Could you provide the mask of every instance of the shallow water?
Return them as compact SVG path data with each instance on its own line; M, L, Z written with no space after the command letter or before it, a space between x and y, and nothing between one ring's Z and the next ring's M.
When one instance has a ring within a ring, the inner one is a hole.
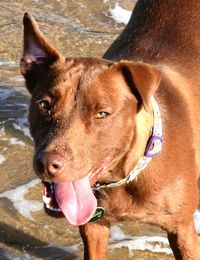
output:
M41 0L30 1L26 0L10 1L0 1L0 11L1 15L0 22L0 176L1 180L0 193L0 259L81 259L83 248L77 229L68 224L64 219L53 219L46 215L42 209L43 205L41 200L42 194L42 186L35 176L31 164L33 150L32 143L28 130L27 119L27 107L30 97L23 85L23 81L19 71L19 62L22 51L22 18L25 11L32 13L37 20L41 29L50 42L62 53L66 56L101 56L124 27L134 5L134 0L100 0L96 1L86 0L59 0L55 1ZM147 225L135 223L128 223L112 226L107 260L122 259L173 259L164 232L157 228Z

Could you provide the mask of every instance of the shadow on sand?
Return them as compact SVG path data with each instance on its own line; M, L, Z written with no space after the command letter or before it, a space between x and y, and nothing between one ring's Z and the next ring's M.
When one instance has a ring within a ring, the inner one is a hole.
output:
M35 259L32 257L36 257L42 259L49 260L53 260L57 259L62 260L66 259L73 260L77 259L78 256L73 253L58 247L48 247L48 244L44 242L39 239L25 233L24 232L6 224L0 222L0 247L4 247L4 245L6 249L9 248L12 254L20 255L20 251L23 255L28 254L27 259ZM6 252L4 249L0 249L0 259L5 259L3 260L9 259L11 258L6 258ZM24 255L22 258L25 260Z

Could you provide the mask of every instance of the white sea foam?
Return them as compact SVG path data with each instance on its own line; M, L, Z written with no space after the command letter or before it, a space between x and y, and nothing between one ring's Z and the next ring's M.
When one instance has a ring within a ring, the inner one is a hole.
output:
M109 246L112 249L120 248L124 247L128 248L130 256L132 255L132 250L142 250L140 251L148 250L152 252L159 253L163 253L168 255L172 254L172 251L169 246L168 239L164 237L158 236L151 236L153 237L147 236L135 236L133 239L120 241L121 242L114 243Z
M0 252L0 259L3 260L20 260L20 257L15 256L9 252L2 252L4 253Z
M119 4L117 3L114 8L109 7L109 12L110 12L113 19L118 23L122 23L127 24L130 19L130 18L132 11L127 10L119 6Z
M20 82L24 82L24 78L20 75L15 77L14 76L14 80Z
M0 136L4 134L5 134L5 126L4 128L3 123L5 123L5 121L1 121L0 132Z
M9 139L10 143L10 144L14 145L18 145L25 146L25 143L17 138L11 138Z
M0 165L4 163L6 160L6 158L2 155L0 155Z
M77 252L82 243L74 244L76 245L68 246L67 247L60 245L62 244L55 243L51 243L47 245L46 248L56 248L61 249L66 252L69 253L71 253L72 254ZM79 259L81 258L77 258L77 260Z
M113 243L114 241L123 240L131 239L134 237L126 235L122 230L120 227L120 225L113 225L112 227L111 225L110 238L110 243Z
M14 128L23 132L24 134L25 135L29 137L31 140L32 138L29 131L28 123L27 118L27 114L23 114L25 115L20 118L16 120L17 121L13 123Z
M195 226L197 233L200 234L200 211L198 210L196 210L194 214L194 218Z
M130 257L132 255L131 251L134 250L149 250L153 252L159 253L172 254L172 252L169 246L168 239L164 237L158 236L129 236L125 234L124 233L120 227L116 225L115 225L111 227L110 244L109 248L114 249L123 247L127 247L129 250Z
M18 67L18 64L16 62L12 61L8 61L0 60L0 66L13 67Z
M0 88L0 101L1 101L5 100L12 95L14 91L12 89Z
M43 207L43 203L33 200L28 200L23 197L29 192L29 188L31 188L37 185L40 181L39 179L35 179L26 184L17 187L17 188L10 190L4 192L0 194L0 198L4 198L4 197L10 200L13 204L13 205L18 212L25 217L33 221L34 221L34 219L31 213L31 212L35 212L40 211Z

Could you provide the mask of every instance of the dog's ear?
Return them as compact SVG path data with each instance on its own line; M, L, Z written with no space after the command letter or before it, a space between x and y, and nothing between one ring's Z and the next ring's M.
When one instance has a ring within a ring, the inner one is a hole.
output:
M23 18L24 32L24 43L23 56L20 63L21 73L26 80L28 91L32 92L33 89L37 82L38 77L43 73L46 68L56 61L62 58L61 54L57 51L49 44L48 44L43 35L40 31L38 26L36 22L33 17L29 13L25 13Z
M152 65L140 62L121 61L116 64L115 64L122 75L127 85L128 85L132 92L135 96L138 102L138 107L142 105L144 106L145 110L149 111L150 105L150 101L159 84L160 80L160 71Z

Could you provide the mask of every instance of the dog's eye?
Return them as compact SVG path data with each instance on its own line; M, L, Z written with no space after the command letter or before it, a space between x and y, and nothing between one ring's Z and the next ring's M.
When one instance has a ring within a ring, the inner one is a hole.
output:
M100 119L107 117L109 114L110 113L103 111L98 112L95 117L95 118Z
M47 100L39 100L37 103L39 104L39 108L43 111L45 112L49 112L51 109L51 105L49 101Z

